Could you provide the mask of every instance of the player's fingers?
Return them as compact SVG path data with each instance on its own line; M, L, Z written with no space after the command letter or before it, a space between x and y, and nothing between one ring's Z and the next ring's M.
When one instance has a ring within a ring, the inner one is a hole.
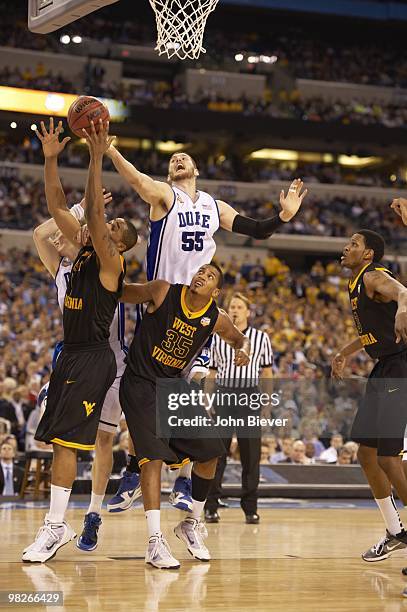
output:
M45 127L45 125L43 121L41 121L40 124L41 130L44 137L48 135L48 133Z
M52 117L50 117L49 128L49 133L52 134L54 133L54 118Z
M62 121L59 121L55 130L56 135L57 134L60 134L63 130L63 128Z
M397 344L400 343L401 337L400 339L400 335L396 332L396 342Z
M303 193L300 196L300 203L302 203L303 199L304 199L308 192L308 191L306 188Z
M303 186L303 183L301 179L298 179L297 188L296 186L297 194L299 195Z
M35 131L36 136L38 137L41 142L42 142L43 138L43 137L38 130L37 128Z
M280 195L280 204L283 204L285 198L284 191L285 190L281 190Z
M82 128L82 133L84 138L89 142L91 139L90 135L85 128Z
M62 142L62 145L65 146L71 139L71 137L65 137Z

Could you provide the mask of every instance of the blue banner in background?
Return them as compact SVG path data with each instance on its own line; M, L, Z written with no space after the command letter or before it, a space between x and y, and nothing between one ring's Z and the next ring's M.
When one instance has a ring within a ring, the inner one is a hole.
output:
M407 20L407 5L394 2L378 2L367 0L331 0L327 3L326 0L221 0L225 4L249 6L253 7L295 11L334 15L366 18L376 20Z

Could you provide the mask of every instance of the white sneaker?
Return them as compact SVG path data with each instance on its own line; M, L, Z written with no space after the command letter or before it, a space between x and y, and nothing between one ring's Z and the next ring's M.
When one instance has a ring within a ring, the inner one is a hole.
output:
M173 557L169 546L162 534L150 537L145 557L145 562L159 569L179 569L180 565L179 561Z
M38 562L43 563L55 556L57 550L75 538L76 534L72 528L65 522L59 523L52 523L45 519L44 524L39 530L33 543L24 550L22 557L22 562Z
M208 533L205 524L201 521L191 517L188 517L177 525L174 530L175 535L184 542L191 555L195 558L202 561L209 561L211 558L209 551L202 540L208 536Z

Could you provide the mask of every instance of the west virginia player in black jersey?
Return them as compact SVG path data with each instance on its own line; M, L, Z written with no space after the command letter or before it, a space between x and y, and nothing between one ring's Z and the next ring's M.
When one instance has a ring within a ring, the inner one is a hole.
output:
M342 266L350 269L353 275L349 283L349 294L352 311L359 337L344 347L334 358L332 365L333 377L342 378L347 357L363 348L372 357L378 360L368 378L364 399L356 415L350 438L359 443L358 458L386 524L386 536L361 556L364 560L370 562L385 559L394 552L407 546L407 537L392 496L392 485L405 506L407 503L407 479L404 473L400 453L403 448L403 439L407 421L406 389L407 369L407 290L380 262L384 254L384 239L378 234L370 230L361 230L353 235L343 251Z
M98 135L92 123L91 135L86 134L90 152L90 161L86 191L88 229L92 240L92 246L82 247L74 263L66 293L63 312L64 346L50 380L46 409L34 438L53 445L53 457L50 508L33 544L24 550L23 562L44 562L53 557L58 549L77 536L64 518L77 468L76 455L77 449L90 449L94 447L101 409L107 392L116 376L116 360L108 342L111 322L121 293L124 270L122 253L133 246L137 239L137 232L130 224L122 219L109 224L105 223L102 181L102 159L112 140L108 135L108 124L100 124ZM80 226L67 207L64 192L58 176L57 158L70 138L59 141L62 123L55 129L51 118L49 132L41 121L42 134L36 132L42 143L45 160L45 189L49 212L66 238L73 243Z
M250 342L234 325L226 313L218 309L214 300L219 294L222 278L222 272L211 263L201 267L194 277L189 287L180 284L172 285L165 281L157 280L141 285L127 285L122 298L129 303L148 303L147 310L129 350L127 366L120 385L120 402L125 415L141 470L141 484L149 538L145 561L159 568L179 568L179 563L172 555L168 545L161 533L160 521L161 471L163 461L175 468L193 460L192 483L192 512L175 529L175 533L186 545L189 551L195 558L205 561L211 559L203 540L207 532L200 519L209 489L215 474L217 460L225 451L222 441L214 432L211 437L199 437L187 439L183 436L162 438L156 428L157 385L169 378L180 378L182 370L191 363L210 335L216 332L235 349L235 365L242 366L249 362ZM189 415L200 415L200 419L208 419L208 415L202 406L194 413L191 405Z

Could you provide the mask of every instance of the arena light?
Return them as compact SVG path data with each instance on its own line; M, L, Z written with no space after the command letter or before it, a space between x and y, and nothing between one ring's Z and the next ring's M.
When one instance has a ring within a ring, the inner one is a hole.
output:
M249 55L248 60L247 58L248 63L253 64L259 63L260 59L258 56L252 56L254 55L250 56Z
M245 56L241 53L237 53L239 54L236 54L234 59L235 59L236 62L240 62L243 61L244 57Z
M72 37L72 42L76 44L78 44L82 43L82 37L78 35L76 35Z
M43 115L47 116L51 113L56 116L61 117L66 117L69 108L78 96L73 94L63 94L59 93L0 86L0 111L6 111L27 113L37 115ZM124 121L128 114L125 104L121 101L108 98L100 98L108 107L112 122L117 122Z
M32 131L36 131L37 130L37 126L34 122L30 127L30 128Z
M338 155L338 163L343 166L350 167L357 167L361 168L377 164L383 160L379 157L372 156L366 157L360 157L356 155Z
M263 160L291 161L297 161L299 155L297 151L278 149L265 148L252 152L249 157L252 159Z
M69 35L65 34L60 36L60 42L65 45L69 44L71 41L71 39Z
M169 153L171 154L176 152L185 150L189 145L189 143L178 143L174 141L170 140L171 141L158 141L156 144L156 149L159 151L163 153Z
M10 123L10 127L13 129L16 129L17 127L17 123L13 121L13 122Z

